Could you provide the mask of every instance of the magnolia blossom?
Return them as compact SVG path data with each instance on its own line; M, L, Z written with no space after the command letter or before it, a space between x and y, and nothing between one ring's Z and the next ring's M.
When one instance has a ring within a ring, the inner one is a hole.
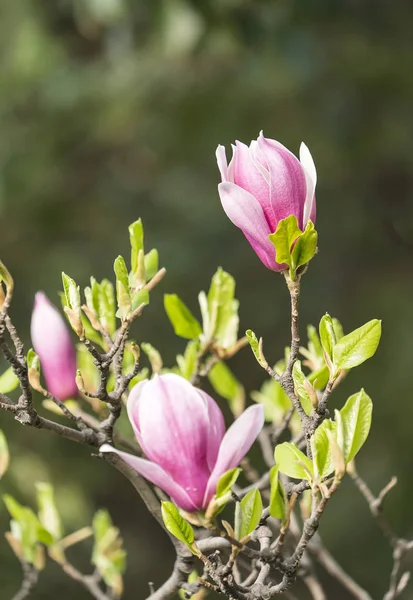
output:
M149 460L143 459L117 450L106 444L100 448L100 452L115 452L133 469L166 492L178 506L189 513L206 509L216 490L217 482L222 474L238 465L253 444L264 423L263 407L259 405L248 408L226 431L222 413L215 401L205 392L194 387L186 379L174 374L164 374L137 384L130 393L127 405L128 416L139 444Z
M62 401L75 397L78 393L76 382L76 351L65 322L60 313L43 292L36 293L31 322L31 336L33 347L40 360L48 390L56 397Z
M231 221L242 231L265 266L276 271L283 271L287 266L278 264L275 259L275 249L268 236L276 230L279 221L293 214L297 217L299 227L303 230L310 218L315 223L316 207L315 197L316 177L316 169L310 153L306 145L302 143L300 149L300 160L279 142L267 138L261 133L257 140L252 141L249 147L238 141L233 146L233 156L228 166L224 146L218 146L216 154L222 180L218 187L220 197L224 210Z

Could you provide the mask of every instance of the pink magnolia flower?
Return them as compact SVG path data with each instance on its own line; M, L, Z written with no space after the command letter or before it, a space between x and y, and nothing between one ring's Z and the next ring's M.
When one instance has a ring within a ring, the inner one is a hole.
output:
M127 405L128 416L138 441L149 461L115 449L106 443L100 448L100 452L115 452L133 469L166 492L178 506L189 513L206 509L216 490L217 482L222 474L238 465L253 444L264 423L263 407L259 405L248 408L230 427L226 432L222 413L215 401L205 392L194 387L186 379L174 374L164 374L137 384L130 394Z
M261 133L257 140L252 141L249 147L238 141L233 146L233 157L228 166L224 146L218 146L216 154L222 181L218 187L220 197L224 210L231 221L242 231L265 266L275 271L281 271L288 267L278 264L275 260L275 249L268 236L276 230L279 221L293 214L297 217L299 227L303 230L310 218L315 223L316 207L315 197L316 177L316 169L310 153L306 145L302 143L300 149L300 160L279 142L267 138Z
M69 331L63 318L56 308L42 291L35 294L34 307L31 320L31 337L34 349L39 358L48 389L56 398L62 401L78 396L78 389L76 383L76 352Z

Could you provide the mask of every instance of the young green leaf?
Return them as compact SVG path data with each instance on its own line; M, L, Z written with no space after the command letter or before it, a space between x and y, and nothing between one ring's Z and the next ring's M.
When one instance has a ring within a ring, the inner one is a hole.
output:
M172 535L182 542L183 542L196 556L199 552L194 544L194 532L192 526L186 521L183 518L180 514L178 508L172 503L163 501L161 507L163 520L166 528Z
M19 379L14 373L12 367L9 367L0 377L0 393L7 394L17 388L19 384Z
M271 517L281 520L284 524L287 516L288 504L285 492L281 482L279 479L279 468L277 464L271 468L269 475L270 477L270 504L269 509Z
M148 253L144 256L144 262L146 277L146 281L150 281L159 270L159 257L157 249L153 249Z
M53 537L55 541L60 540L63 534L61 519L55 503L53 487L49 483L41 482L36 482L37 494L37 498L39 513L39 520L46 529Z
M142 351L146 354L150 362L153 373L159 373L163 367L163 363L162 358L158 350L148 343L142 342L141 347Z
M253 489L245 495L239 504L241 515L241 523L239 529L239 540L242 540L255 530L261 520L263 507L261 495L258 489Z
M334 327L333 320L327 312L320 320L319 328L319 332L321 343L326 355L331 359L334 347L336 343L336 337Z
M374 319L357 329L341 338L334 347L332 355L334 365L337 372L343 369L350 369L359 365L374 355L377 349L381 335L381 320Z
M125 261L122 256L118 256L115 260L114 265L114 269L116 276L116 287L118 311L116 315L123 320L129 315L132 308L132 302L130 293L128 272L127 270Z
M274 455L276 464L279 467L279 471L290 477L298 479L304 479L310 481L314 478L313 464L311 460L293 444L285 442L276 446Z
M220 361L213 366L208 375L208 378L215 391L229 402L233 414L239 416L243 411L245 403L245 391L243 386L237 379L229 368L226 363Z
M123 547L123 541L117 528L113 526L109 513L105 510L99 510L94 516L92 525L95 541L92 556L92 562L96 567L103 579L105 583L112 591L115 597L121 597L123 590L123 582L122 575L126 567L126 552Z
M80 319L81 300L80 299L80 288L76 285L75 281L63 272L62 273L62 277L63 287L66 299L66 303L68 307L72 310L76 317Z
M238 315L238 301L234 299L235 291L235 279L220 267L213 276L208 294L208 306L209 322L211 329L209 332L210 337L213 337L218 345L224 348L230 347L236 342L239 322Z
M248 329L246 332L246 336L256 359L260 365L264 368L266 368L267 364L263 356L260 347L260 343L256 335L252 330Z
M305 376L301 368L301 360L296 360L294 364L292 374L295 387L301 403L303 408L307 415L310 415L313 411L313 406L312 401L310 395L308 391L313 386L307 381Z
M192 377L196 371L197 367L197 361L199 346L198 340L192 340L187 343L184 355L179 355L176 357L178 366L181 374L184 378L190 381Z
M168 317L174 329L175 334L186 339L197 339L202 332L201 325L188 308L176 294L164 294L164 306Z
M347 401L345 405L340 412L343 434L343 439L341 446L346 463L350 462L356 455L366 440L370 429L372 417L372 402L369 396L365 392L363 388L359 393L352 395Z
M334 470L334 464L331 449L331 443L329 433L335 436L337 425L330 420L325 420L316 430L311 440L315 477L320 480L330 475Z
M143 251L144 247L144 234L142 220L140 219L133 223L129 226L129 230L131 250L131 263L132 273L136 273L138 266L138 258L140 251Z
M0 429L0 480L7 470L9 464L10 458L7 441L3 431Z
M265 420L279 426L281 425L286 414L291 407L291 402L279 383L275 379L266 380L261 387L260 391L253 391L250 395L253 401L262 404L264 407Z

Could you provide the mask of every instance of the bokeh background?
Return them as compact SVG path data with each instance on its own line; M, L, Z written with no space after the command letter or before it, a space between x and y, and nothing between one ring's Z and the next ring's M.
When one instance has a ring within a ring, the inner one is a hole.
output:
M157 247L168 274L135 330L137 340L153 342L170 365L185 343L175 338L161 305L164 292L178 292L195 313L197 292L206 287L218 264L236 276L241 307L241 330L250 327L265 337L267 354L278 360L288 339L288 300L282 278L266 270L222 211L216 189L218 177L214 154L217 144L255 139L260 129L297 152L302 139L310 147L318 169L318 208L319 252L303 282L301 322L317 324L325 310L341 320L347 332L374 317L383 318L384 333L378 355L352 373L334 396L333 404L341 407L348 395L364 386L375 402L372 433L358 463L359 470L377 492L395 473L400 482L386 502L386 510L400 535L413 536L412 422L413 242L413 48L412 43L413 5L406 0L310 0L128 0L1 0L0 15L0 255L17 280L13 316L27 343L33 294L43 288L56 303L62 269L85 286L91 273L99 278L110 275L114 257L128 252L127 224L143 217L148 247ZM123 534L129 554L125 599L145 598L150 580L160 584L172 568L173 556L168 540L145 511L130 485L103 463L90 457L90 451L41 432L23 429L8 415L0 415L0 425L8 436L12 452L11 469L0 485L25 503L34 503L34 481L53 481L67 532L89 523L96 508L106 505ZM392 555L358 493L347 480L323 520L321 532L330 550L375 598L382 597L388 581ZM32 598L87 599L86 592L48 565ZM4 540L0 538L0 596L9 599L19 586L21 568ZM264 376L247 349L231 362L249 390L259 387ZM91 548L86 542L71 558L87 571ZM331 598L346 600L347 594L323 575ZM0 526L4 532L9 518L1 505ZM403 597L413 598L412 587Z

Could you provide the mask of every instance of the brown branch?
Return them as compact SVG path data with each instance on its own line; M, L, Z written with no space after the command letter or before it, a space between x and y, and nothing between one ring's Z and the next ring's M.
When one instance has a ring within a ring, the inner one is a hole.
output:
M39 574L38 570L31 564L24 561L21 561L23 572L23 580L20 588L18 592L13 596L12 600L23 600L28 597L38 582Z

